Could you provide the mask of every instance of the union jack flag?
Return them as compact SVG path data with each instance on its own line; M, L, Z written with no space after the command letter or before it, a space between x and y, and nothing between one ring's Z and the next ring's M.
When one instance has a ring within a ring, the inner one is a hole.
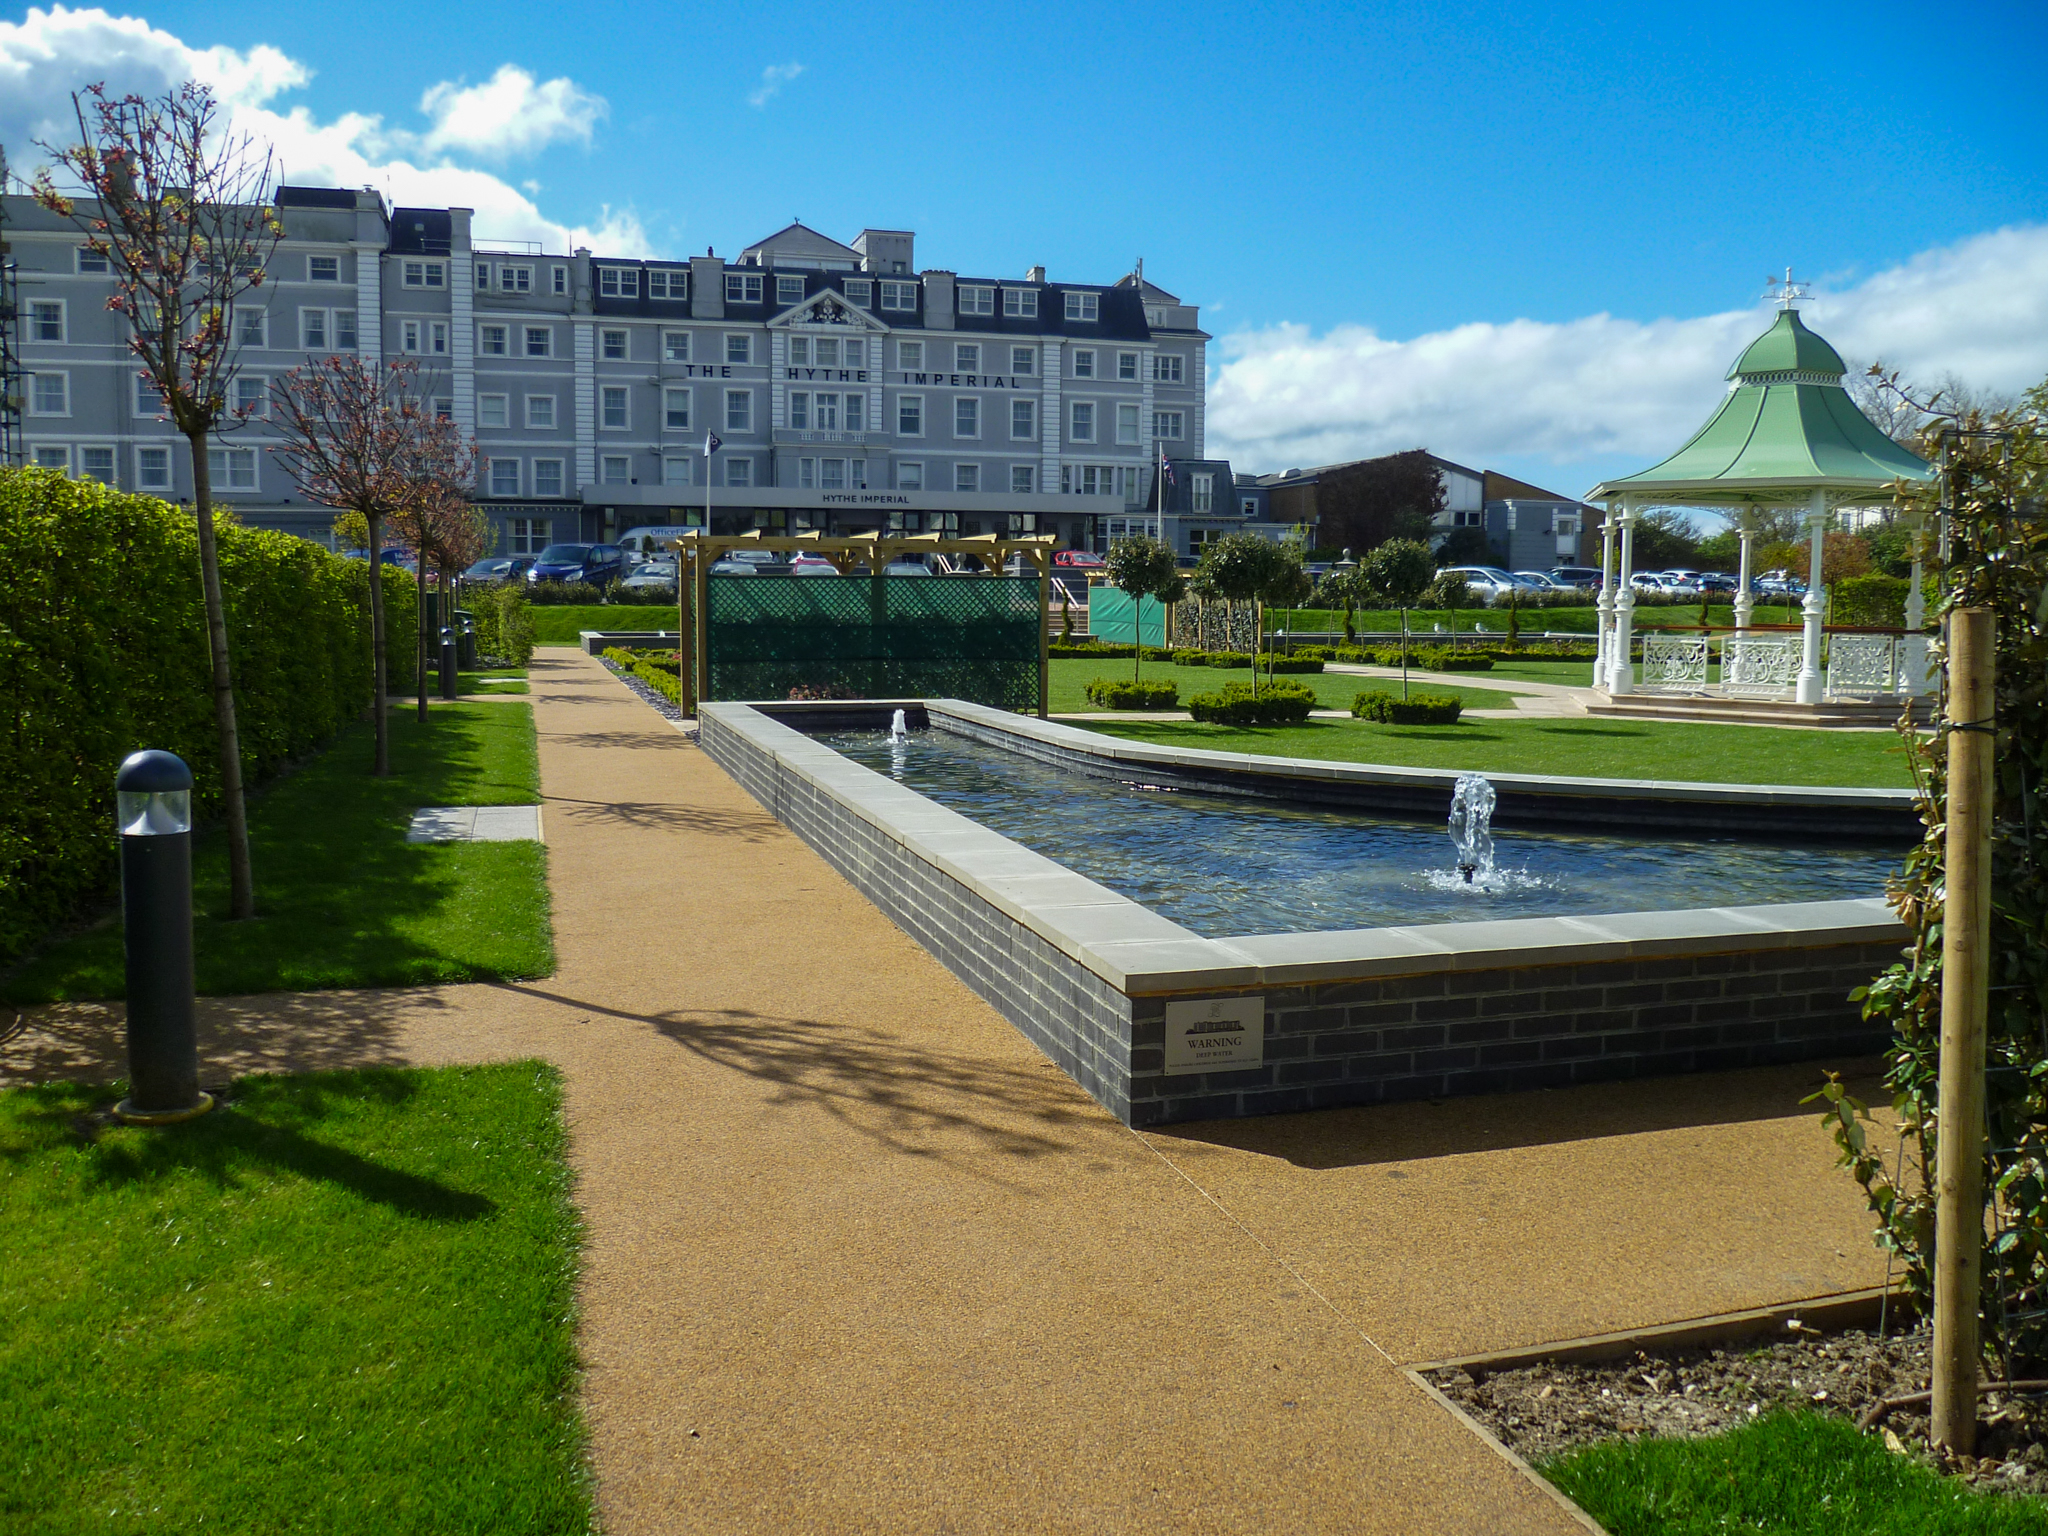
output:
M1160 450L1159 469L1164 483L1168 485L1176 484L1175 472L1163 448Z

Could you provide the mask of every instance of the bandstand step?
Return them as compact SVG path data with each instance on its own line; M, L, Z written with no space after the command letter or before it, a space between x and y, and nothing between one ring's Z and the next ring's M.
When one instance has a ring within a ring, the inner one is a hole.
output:
M1604 718L1683 721L1830 728L1879 729L1894 727L1900 715L1900 700L1834 700L1806 706L1793 701L1637 693L1614 697L1601 692L1586 700L1587 714ZM1915 699L1914 718L1923 721L1928 719L1930 700Z

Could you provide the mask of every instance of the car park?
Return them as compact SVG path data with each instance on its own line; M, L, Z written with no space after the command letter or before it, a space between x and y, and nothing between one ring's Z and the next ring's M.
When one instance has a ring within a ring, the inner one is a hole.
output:
M654 559L644 562L619 584L622 590L663 592L672 595L677 592L678 574L678 562L673 557L664 559Z
M481 584L495 584L522 579L534 563L534 558L525 556L505 557L489 557L479 560L462 573L464 581Z
M625 553L618 546L606 544L563 543L548 545L536 558L525 576L528 583L555 582L600 586L616 580L625 574Z

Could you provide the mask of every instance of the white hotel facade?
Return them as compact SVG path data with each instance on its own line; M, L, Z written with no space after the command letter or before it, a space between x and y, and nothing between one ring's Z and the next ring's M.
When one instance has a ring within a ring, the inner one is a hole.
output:
M423 390L477 440L483 464L477 495L500 525L500 553L531 552L554 540L608 540L644 524L701 524L708 505L713 530L1052 532L1069 545L1097 549L1129 527L1150 527L1159 453L1175 465L1166 493L1168 535L1184 552L1246 520L1227 465L1204 454L1205 343L1196 309L1134 274L1109 285L1051 281L1041 267L1012 280L916 269L911 232L867 229L846 245L795 223L726 260L710 254L681 261L619 259L475 241L468 210L387 208L377 192L287 186L278 199L286 234L263 285L237 311L240 400L261 401L286 369L338 351L418 363ZM138 378L117 318L103 308L111 285L71 226L22 197L5 198L5 235L18 270L26 458L177 501L192 494L183 446ZM332 509L307 504L265 447L275 441L261 417L222 435L212 454L213 488L247 522L326 540ZM707 431L723 444L707 462Z

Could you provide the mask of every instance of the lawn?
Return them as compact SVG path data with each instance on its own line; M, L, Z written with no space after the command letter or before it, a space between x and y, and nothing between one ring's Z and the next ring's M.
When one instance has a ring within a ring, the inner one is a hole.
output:
M1888 732L1798 731L1728 725L1593 719L1529 719L1466 720L1451 726L1393 726L1346 720L1311 720L1294 728L1250 729L1172 721L1089 721L1086 727L1124 738L1175 747L1497 773L1531 773L1589 777L1853 787L1910 787L1910 778L1896 737Z
M414 810L435 806L539 803L533 712L517 703L434 704L424 725L407 709L391 714L391 778L373 779L370 722L350 726L328 750L252 799L248 810L259 916L246 924L226 922L227 878L224 840L217 831L201 837L195 850L195 945L199 991L213 994L533 977L554 968L544 848L535 843L408 844L404 839ZM61 939L29 959L3 986L8 1001L22 1002L122 995L124 964L117 916Z
M1597 1446L1547 1463L1540 1470L1614 1536L1718 1536L1731 1530L1775 1536L2040 1536L2048 1531L2048 1507L2031 1498L1982 1494L1891 1453L1877 1436L1862 1434L1844 1420L1805 1412L1774 1414L1726 1435L1686 1440L1653 1439Z
M571 1201L557 1072L541 1063L243 1078L213 1113L183 1126L143 1131L107 1121L117 1091L60 1083L0 1093L0 1478L0 1529L23 1536L173 1531L375 1533L587 1532L592 1508L573 1337L579 1226Z
M679 610L673 605L622 604L618 605L529 605L527 611L534 624L535 643L541 645L576 645L582 630L627 631L676 631Z
M1050 660L1050 711L1057 714L1095 710L1085 696L1086 685L1095 678L1129 679L1133 666L1130 658L1062 658ZM1141 676L1148 681L1175 681L1182 704L1195 693L1219 692L1226 683L1251 681L1251 668L1222 669L1146 661ZM1358 692L1388 688L1387 681L1344 673L1327 672L1319 674L1281 674L1278 680L1301 683L1316 691L1320 707L1348 709ZM1430 684L1425 687L1411 684L1411 691L1458 694L1469 708L1513 708L1512 697L1499 691L1464 685L1453 687ZM1399 679L1392 679L1392 691L1399 692Z

